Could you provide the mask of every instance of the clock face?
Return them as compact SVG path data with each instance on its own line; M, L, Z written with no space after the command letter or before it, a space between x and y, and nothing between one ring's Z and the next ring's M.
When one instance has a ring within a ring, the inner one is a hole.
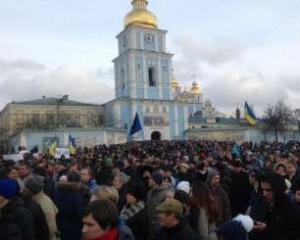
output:
M125 35L122 40L122 45L123 47L127 47L127 38Z
M150 44L154 42L154 38L155 38L153 34L148 33L144 35L144 41L146 44Z

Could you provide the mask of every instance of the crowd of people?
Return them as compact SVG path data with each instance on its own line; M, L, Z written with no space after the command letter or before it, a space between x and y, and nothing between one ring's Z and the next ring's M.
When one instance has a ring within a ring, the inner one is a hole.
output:
M0 239L7 240L161 240L266 240L270 239L291 240L300 239L300 143L295 141L286 144L274 142L263 142L259 143L245 142L239 144L233 141L185 140L187 141L144 141L113 145L99 145L91 147L78 148L75 154L68 159L63 156L58 160L46 153L18 162L0 159Z

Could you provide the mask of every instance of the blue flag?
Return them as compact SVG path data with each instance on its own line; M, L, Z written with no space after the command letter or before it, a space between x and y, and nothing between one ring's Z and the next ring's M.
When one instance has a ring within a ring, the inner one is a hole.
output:
M250 107L247 102L245 102L244 111L244 116L246 120L249 124L253 126L256 125L257 121L257 119L255 115Z
M139 131L142 129L139 119L137 112L135 116L135 117L131 126L129 136L130 136Z

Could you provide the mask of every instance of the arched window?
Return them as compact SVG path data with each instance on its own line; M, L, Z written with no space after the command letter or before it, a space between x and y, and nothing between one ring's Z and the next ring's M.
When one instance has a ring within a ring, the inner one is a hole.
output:
M148 74L149 86L156 86L155 70L153 67L150 67L148 70Z

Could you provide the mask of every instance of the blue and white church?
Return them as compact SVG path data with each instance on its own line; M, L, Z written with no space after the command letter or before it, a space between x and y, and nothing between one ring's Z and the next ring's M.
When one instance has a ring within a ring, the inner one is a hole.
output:
M183 139L185 130L188 130L188 118L197 111L201 110L202 102L201 92L194 91L189 95L186 101L182 101L182 98L178 98L178 94L172 73L172 60L173 54L166 51L166 39L167 31L158 28L156 16L147 9L148 2L145 0L132 0L132 10L124 17L124 29L117 35L118 45L118 55L113 61L114 65L115 83L115 99L105 104L106 115L106 122L109 127L121 128L129 130L134 118L137 112L142 128L142 130L133 135L133 140L160 140ZM195 81L192 86L197 89ZM194 101L187 100L192 97Z

